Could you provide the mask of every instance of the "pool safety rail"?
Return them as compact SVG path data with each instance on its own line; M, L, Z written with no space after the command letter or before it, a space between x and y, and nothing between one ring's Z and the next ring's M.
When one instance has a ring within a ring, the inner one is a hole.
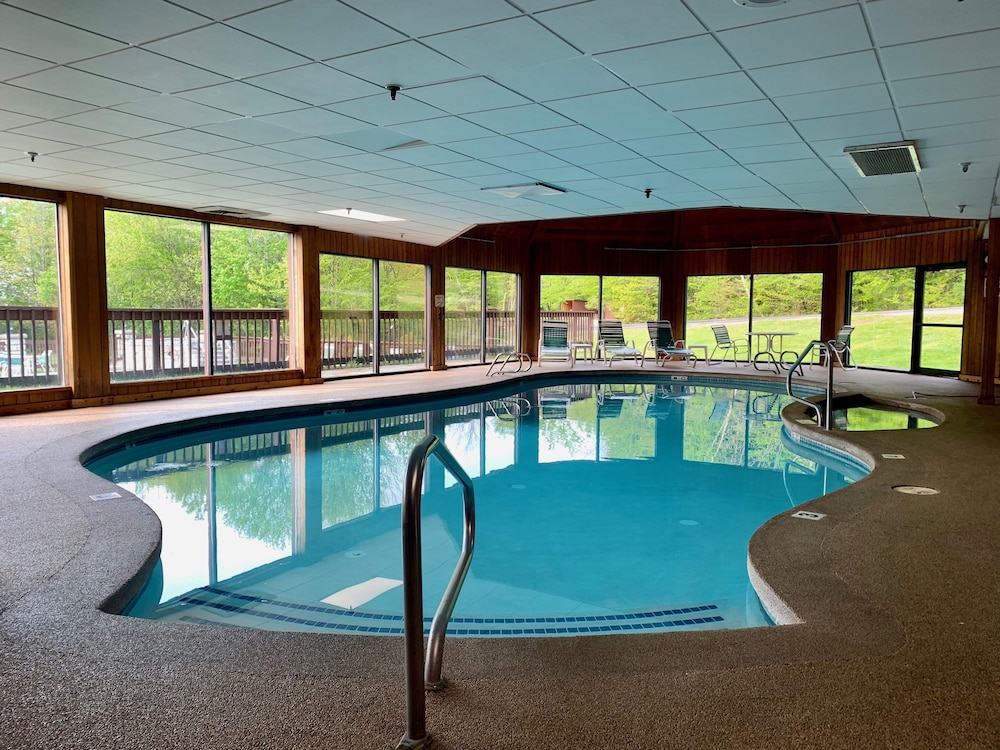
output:
M820 340L812 340L798 356L790 368L786 377L786 392L789 397L815 411L818 424L828 430L832 429L832 416L833 370L835 362L840 362L842 369L848 370L857 369L857 365L847 365L851 360L848 346L835 340L824 341ZM821 410L819 405L793 393L792 378L797 368L801 373L801 365L806 358L814 349L821 353L821 361L825 361L827 369L827 380L825 392L824 409Z
M405 476L402 510L402 533L406 730L397 746L397 750L409 750L425 748L431 744L431 738L426 729L426 690L441 690L446 684L440 672L447 626L471 562L475 539L475 501L472 480L437 436L428 434L411 452ZM462 484L464 497L464 530L462 547L457 564L431 624L425 664L424 645L420 506L422 497L424 467L431 455L436 455L445 468Z
M530 356L522 352L514 352L498 352L494 358L486 374L487 376L498 375L509 373L517 373L530 370L532 363ZM507 369L508 364L513 366L516 365L516 369Z

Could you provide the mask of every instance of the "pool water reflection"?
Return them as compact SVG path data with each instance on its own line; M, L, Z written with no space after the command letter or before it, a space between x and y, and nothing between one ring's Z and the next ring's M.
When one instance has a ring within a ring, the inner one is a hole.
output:
M660 629L751 626L767 624L746 577L746 547L751 533L769 518L796 504L864 476L860 466L798 456L783 444L779 413L788 398L776 392L692 379L681 383L575 383L549 386L470 403L436 402L409 413L372 412L308 417L166 438L103 457L89 466L145 500L163 520L162 584L155 578L131 614L163 619L330 632L401 633L400 503L408 453L427 432L438 434L474 480L477 506L476 553L448 632L460 635L548 635ZM432 614L456 561L462 538L461 487L433 460L427 467L422 507L425 611Z

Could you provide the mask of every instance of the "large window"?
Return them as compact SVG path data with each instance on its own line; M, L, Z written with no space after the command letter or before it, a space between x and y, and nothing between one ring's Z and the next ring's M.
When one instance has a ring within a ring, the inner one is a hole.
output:
M960 372L966 277L965 267L909 267L854 272L849 276L850 322L854 327L850 345L853 359L858 365L908 371L941 374L954 374Z
M426 326L427 273L424 265L323 254L320 259L321 331L321 350L325 375L387 372L427 367Z
M59 364L58 297L57 251L55 205L50 203L0 197L0 390L20 389L57 385L64 381Z
M658 319L659 297L659 279L655 277L629 276L603 276L546 275L541 277L541 319L564 320L569 323L569 337L571 342L596 344L597 319L613 319L622 321L626 340L641 350L649 340L646 321Z
M518 347L517 313L518 307L518 277L514 274L447 267L445 271L445 356L448 364L477 364L492 360L499 353L516 351Z
M164 217L108 211L105 218L111 378L113 382L193 375L273 369L288 366L288 234L278 232L222 226Z
M685 342L689 345L707 345L710 353L715 347L716 341L711 325L726 325L732 341L752 343L751 357L769 350L776 359L783 350L801 351L813 340L819 337L822 306L822 274L815 273L728 275L689 277L687 281L687 298Z

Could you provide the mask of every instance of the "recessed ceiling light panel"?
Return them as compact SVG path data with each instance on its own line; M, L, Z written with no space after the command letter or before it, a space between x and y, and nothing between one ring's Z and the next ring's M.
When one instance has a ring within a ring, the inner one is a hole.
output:
M482 188L483 191L492 192L508 198L537 197L551 196L565 194L565 190L543 183L533 183L529 184Z
M320 211L319 213L357 220L372 222L391 222L402 221L405 219L360 210L351 208L335 209Z

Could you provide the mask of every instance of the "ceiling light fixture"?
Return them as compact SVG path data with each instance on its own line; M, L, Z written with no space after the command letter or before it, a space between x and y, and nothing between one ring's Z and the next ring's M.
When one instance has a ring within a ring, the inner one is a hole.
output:
M921 169L915 146L915 140L903 141L848 147L844 147L844 153L851 158L857 171L863 176L876 176L912 173L919 173Z
M537 182L535 183L497 187L492 187L482 188L483 191L492 192L507 198L538 197L551 196L564 194L566 191L560 188L543 183Z
M346 218L371 222L389 222L402 221L405 219L349 208L343 209L335 209L319 211L319 213Z

